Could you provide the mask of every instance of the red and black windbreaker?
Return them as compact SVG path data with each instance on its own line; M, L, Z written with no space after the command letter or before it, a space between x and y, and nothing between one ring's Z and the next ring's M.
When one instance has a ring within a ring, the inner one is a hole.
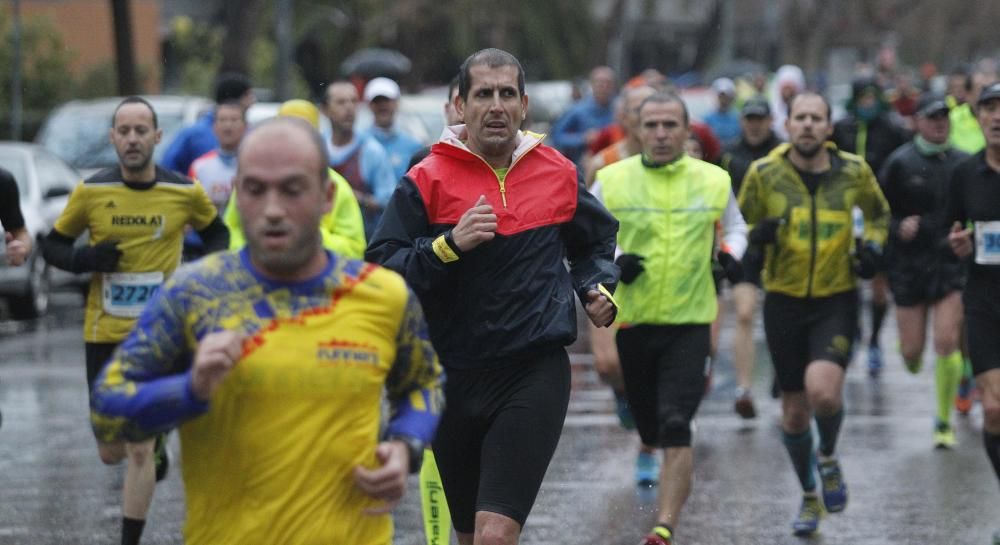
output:
M426 315L433 343L445 367L469 369L501 365L510 358L573 343L577 331L574 293L583 294L601 284L613 292L619 269L612 263L618 223L599 201L588 193L573 164L553 149L541 144L537 134L523 133L503 183L486 161L469 151L456 139L435 143L428 157L412 168L397 186L366 252L366 258L401 273L420 299ZM450 231L483 194L499 218L496 238L462 254L450 239Z

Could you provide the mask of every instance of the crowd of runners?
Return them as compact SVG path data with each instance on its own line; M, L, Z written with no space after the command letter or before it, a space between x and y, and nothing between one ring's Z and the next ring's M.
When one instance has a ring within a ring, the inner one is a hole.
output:
M950 75L947 93L896 94L876 73L859 73L842 119L794 65L780 68L772 83L744 89L725 77L711 83L718 108L694 120L682 95L659 73L648 70L619 86L613 69L598 66L590 75L590 93L554 122L550 137L530 131L524 68L510 52L484 48L457 68L442 110L448 124L438 142L426 149L394 124L402 90L391 78L330 82L320 103L299 99L283 103L277 116L248 128L246 113L255 96L247 78L227 73L217 79L214 110L172 142L159 166L151 159L162 135L153 106L139 96L123 99L108 122L119 163L82 181L39 249L26 237L13 180L0 170L1 211L10 266L37 250L56 268L91 274L83 334L91 423L103 463L126 463L122 497L122 544L139 544L156 485L169 471L168 433L179 431L186 506L184 541L191 544L294 543L390 544L393 508L407 490L407 475L419 472L428 543L446 543L453 528L461 545L516 545L561 436L572 384L566 347L576 339L578 309L587 319L596 371L612 390L621 426L638 431L635 484L657 490L657 517L634 537L642 545L685 543L681 514L694 483L693 421L711 382L713 362L724 352L736 367L735 418L757 418L752 388L755 316L762 314L784 447L803 494L788 516L794 535L813 535L826 513L843 513L849 504L849 479L839 462L846 368L858 351L876 381L885 367L878 335L890 301L894 304L902 360L912 374L933 361L934 385L927 448L951 449L957 444L951 416L982 403L984 448L1000 483L1000 126L1000 78L987 70ZM731 345L719 346L723 308L733 308L736 326ZM369 132L355 131L355 116L365 102L375 121ZM862 302L870 302L872 324L860 324ZM923 356L929 327L934 356Z

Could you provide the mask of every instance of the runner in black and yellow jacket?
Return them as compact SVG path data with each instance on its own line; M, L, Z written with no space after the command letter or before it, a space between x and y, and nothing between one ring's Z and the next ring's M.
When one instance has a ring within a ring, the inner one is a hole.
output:
M822 479L823 504L830 513L846 508L847 490L834 452L843 417L842 387L857 321L856 277L871 278L875 273L889 218L888 207L870 167L862 158L839 150L826 141L831 131L829 105L821 95L806 92L793 99L786 125L791 143L777 147L768 156L753 163L740 190L739 203L747 222L753 225L749 243L766 246L763 280L765 289L764 318L766 337L782 394L782 420L783 438L804 493L801 511L792 528L798 536L816 532L823 509L815 490L813 440L809 422L814 414L819 432L818 469ZM865 215L865 235L852 256L853 207L857 206Z

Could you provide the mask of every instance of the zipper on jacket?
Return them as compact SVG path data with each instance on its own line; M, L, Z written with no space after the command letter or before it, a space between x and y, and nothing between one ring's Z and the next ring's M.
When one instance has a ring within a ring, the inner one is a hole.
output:
M507 208L505 180L504 182L489 163L484 159L478 155L470 151L470 153L481 160L493 173L497 180L502 200L503 208ZM541 144L541 140L539 140L534 143L520 155L514 158L511 164L507 169L507 175L509 175L511 171L518 162L532 150L540 144Z

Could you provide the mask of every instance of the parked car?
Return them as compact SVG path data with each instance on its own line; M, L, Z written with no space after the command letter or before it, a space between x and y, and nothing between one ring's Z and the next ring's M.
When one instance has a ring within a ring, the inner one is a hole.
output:
M54 109L45 120L35 141L58 156L86 177L103 168L117 164L117 156L109 138L112 117L115 109L122 99L118 97L70 101ZM198 117L213 107L213 102L205 97L159 95L143 97L151 103L157 115L158 127L164 131L162 137L154 152L153 160L158 163L171 142L182 129L194 123Z
M68 198L80 176L59 158L39 145L19 142L0 142L0 166L11 172L16 180L20 196L20 207L25 220L25 227L34 239L34 248L26 263L18 267L6 266L6 259L0 260L0 297L5 297L11 314L14 319L28 319L40 316L47 311L50 290L56 285L85 283L86 278L53 270L42 257L41 244L67 203Z

